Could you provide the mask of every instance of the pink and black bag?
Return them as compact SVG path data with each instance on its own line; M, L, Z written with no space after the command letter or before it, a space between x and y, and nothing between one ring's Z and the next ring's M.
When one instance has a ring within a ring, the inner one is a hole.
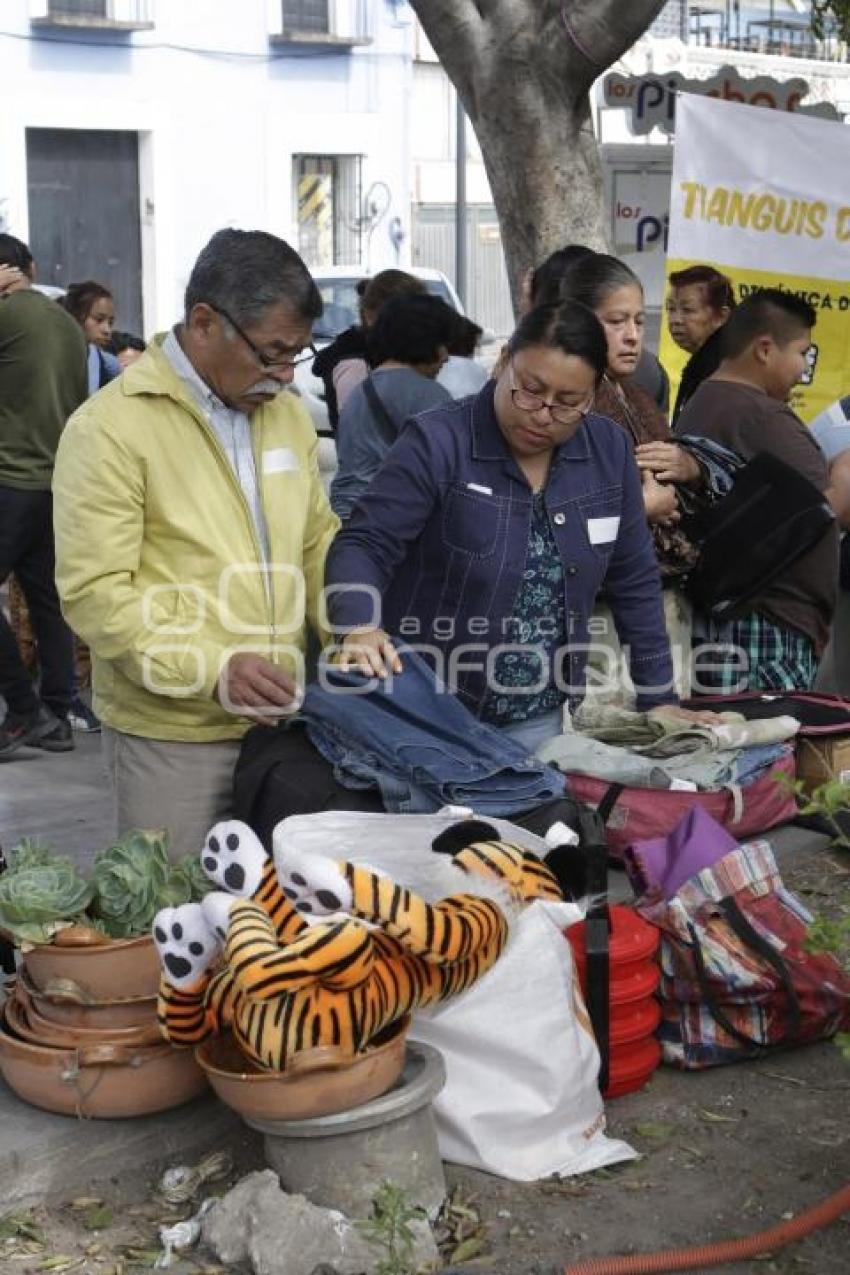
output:
M784 889L770 844L762 839L738 847L684 881L669 899L647 896L636 905L638 911L663 932L660 950L662 1022L658 1032L665 1061L689 1070L757 1057L771 1050L823 1039L850 1026L850 977L833 955L808 951L810 915L796 897Z
M693 808L699 808L741 840L793 819L798 811L791 787L776 780L779 774L793 781L795 774L794 758L790 755L779 760L764 774L745 787L732 786L715 791L699 792L628 787L605 780L572 773L568 775L568 789L572 798L596 808L605 825L609 854L621 859L628 847L636 841L667 835Z

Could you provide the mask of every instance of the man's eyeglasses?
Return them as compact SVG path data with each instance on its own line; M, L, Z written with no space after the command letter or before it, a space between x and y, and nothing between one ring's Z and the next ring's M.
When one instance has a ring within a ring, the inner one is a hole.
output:
M250 349L261 366L265 369L274 369L293 368L315 358L318 352L312 342L307 346L305 351L297 355L285 355L277 357L270 357L257 346L227 311L222 308L208 303L213 310L226 320L229 324Z
M548 408L549 414L553 422L564 425L572 424L584 418L591 405L588 401L580 406L570 406L556 403L535 394L516 384L514 368L512 362L509 366L511 397L515 406L522 411L533 412Z

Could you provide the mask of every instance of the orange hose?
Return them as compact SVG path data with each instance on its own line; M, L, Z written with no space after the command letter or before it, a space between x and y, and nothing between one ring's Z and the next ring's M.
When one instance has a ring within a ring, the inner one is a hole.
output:
M833 1222L850 1209L850 1186L846 1186L830 1197L791 1220L753 1235L697 1247L645 1254L619 1255L586 1259L564 1268L563 1275L652 1275L657 1272L683 1271L719 1265L773 1251Z

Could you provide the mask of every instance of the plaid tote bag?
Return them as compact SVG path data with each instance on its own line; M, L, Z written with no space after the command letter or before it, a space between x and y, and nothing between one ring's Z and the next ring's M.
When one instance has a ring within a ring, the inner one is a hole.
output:
M660 994L663 1016L659 1031L664 1061L689 1070L756 1057L766 1051L826 1038L850 1025L850 976L832 954L808 952L806 945L811 917L798 899L784 888L770 844L763 839L740 846L687 880L668 901L638 903L638 911L662 930Z

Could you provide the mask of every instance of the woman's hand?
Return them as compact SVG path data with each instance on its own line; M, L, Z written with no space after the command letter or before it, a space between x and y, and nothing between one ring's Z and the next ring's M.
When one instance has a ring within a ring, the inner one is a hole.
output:
M643 498L646 517L649 523L663 523L667 524L679 521L681 515L678 510L678 501L674 488L662 485L649 470L642 470L642 476Z
M404 669L390 637L384 630L377 628L353 630L344 639L338 661L340 667L345 671L355 667L369 677L377 676L385 679L390 672L400 674Z
M696 485L701 478L702 470L695 458L686 450L677 444L656 441L639 445L635 452L638 465L642 471L651 471L660 482L678 482L688 485Z

